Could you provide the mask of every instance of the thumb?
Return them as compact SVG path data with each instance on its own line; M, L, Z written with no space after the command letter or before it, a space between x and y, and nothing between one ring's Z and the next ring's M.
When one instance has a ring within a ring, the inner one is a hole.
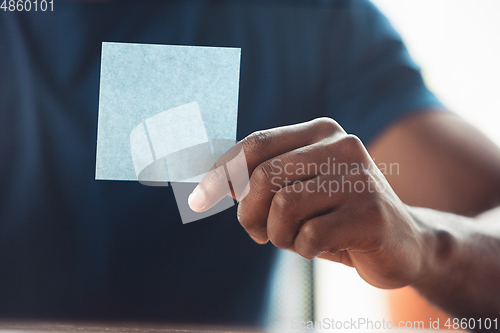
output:
M240 142L222 156L206 174L198 186L193 190L188 199L188 204L193 211L199 212L203 212L209 209L215 205L227 195L232 195L236 200L240 201L249 193L249 176L247 163L244 151Z

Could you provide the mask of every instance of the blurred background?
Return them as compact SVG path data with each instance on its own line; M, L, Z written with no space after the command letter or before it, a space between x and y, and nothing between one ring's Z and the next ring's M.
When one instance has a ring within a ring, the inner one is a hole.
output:
M389 19L402 36L414 60L421 66L426 83L439 97L449 109L459 114L484 132L495 142L500 145L500 67L500 1L496 0L372 0ZM374 320L393 320L397 317L413 318L439 315L424 311L425 304L420 304L410 290L384 291L370 286L359 277L354 269L317 259L314 263L315 317L318 321L326 318L345 319L362 317ZM404 306L400 298L407 298L408 302Z

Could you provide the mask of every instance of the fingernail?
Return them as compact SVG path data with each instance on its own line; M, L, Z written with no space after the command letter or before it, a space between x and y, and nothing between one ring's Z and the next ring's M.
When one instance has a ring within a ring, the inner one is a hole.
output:
M193 211L199 212L203 211L204 208L206 204L206 199L205 194L203 190L197 186L189 196L188 199L188 204Z
M266 244L267 242L267 240L262 240L255 237L251 235L249 236L257 243L261 245Z

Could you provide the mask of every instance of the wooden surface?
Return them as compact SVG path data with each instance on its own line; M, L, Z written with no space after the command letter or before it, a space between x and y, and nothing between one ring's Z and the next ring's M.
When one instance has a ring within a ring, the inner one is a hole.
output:
M301 331L292 329L263 331L253 328L222 327L212 326L184 326L164 324L124 323L106 323L102 322L94 323L62 323L40 322L10 322L0 321L0 333L46 333L50 332L59 333L65 332L72 333L170 333L226 333L230 332L235 333L321 333L342 332L342 330ZM400 330L395 329L391 330L376 330L372 331L360 330L348 330L344 332L370 332L374 333L387 332L419 333L444 332L448 330L434 330L430 331L424 330Z
M19 333L23 332L32 333L38 332L43 333L53 332L88 333L168 333L222 333L234 332L232 333L263 333L263 331L251 328L247 328L208 326L187 326L163 324L127 323L60 323L38 322L5 322L0 321L0 333Z

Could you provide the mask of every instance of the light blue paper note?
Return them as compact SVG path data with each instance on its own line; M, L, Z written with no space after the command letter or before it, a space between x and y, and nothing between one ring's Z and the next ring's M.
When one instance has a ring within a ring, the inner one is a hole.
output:
M182 182L198 182L219 155L234 145L236 137L240 60L241 49L235 48L156 45L120 43L103 43L102 52L96 169L96 179L107 180L171 181Z

